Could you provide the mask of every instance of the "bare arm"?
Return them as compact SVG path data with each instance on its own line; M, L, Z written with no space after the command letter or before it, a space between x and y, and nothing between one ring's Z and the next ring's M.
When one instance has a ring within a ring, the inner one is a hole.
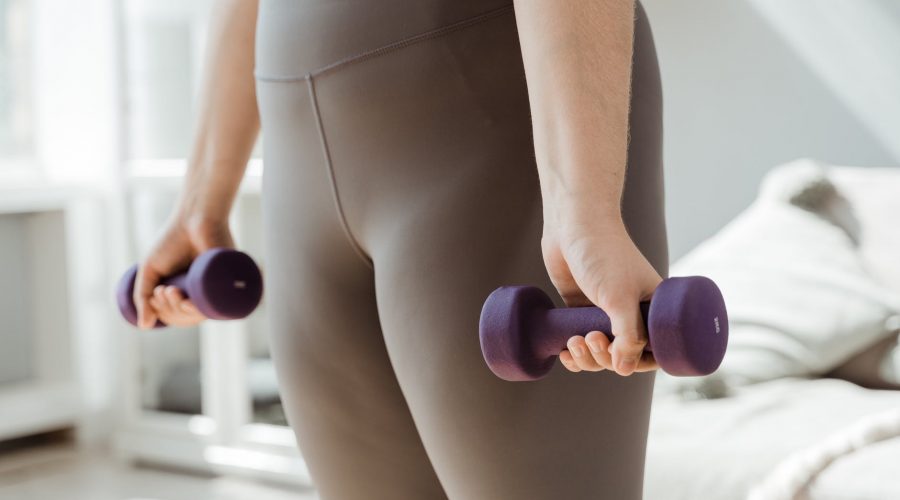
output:
M219 3L211 28L211 34L208 44L200 111L181 208L187 218L199 216L219 220L227 218L260 128L255 90L254 67L254 40L258 0L226 0Z
M183 191L164 234L139 269L134 297L139 313L139 325L144 328L151 327L158 317L168 324L188 325L203 319L197 310L173 287L156 286L161 278L188 265L198 253L215 246L234 246L228 227L228 217L260 128L255 92L254 67L254 42L258 0L221 0L216 7L211 24L200 101L200 110Z
M634 0L568 0L563 2L550 0L516 0L515 6L534 124L534 142L543 193L547 200L562 207L578 202L578 209L590 209L600 215L614 219L618 217L626 163L634 10Z
M621 199L626 170L635 0L515 0L515 10L531 106L535 149L544 207L543 253L548 272L567 305L596 304L610 314L615 341L610 344L602 334L592 333L585 337L573 337L560 358L571 371L613 369L624 375L657 367L651 355L640 355L647 341L639 310L639 301L648 298L661 279L637 249L626 232L621 213Z

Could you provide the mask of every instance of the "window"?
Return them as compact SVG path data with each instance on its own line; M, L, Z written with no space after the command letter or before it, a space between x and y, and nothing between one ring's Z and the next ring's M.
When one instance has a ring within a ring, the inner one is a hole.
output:
M142 160L157 159L182 159L188 156L194 121L194 97L200 70L203 37L208 14L199 1L174 2L166 1L131 0L125 3L126 77L127 85L129 158Z
M126 121L128 129L127 159L134 164L153 170L162 170L165 165L181 164L190 154L198 108L197 100L202 82L207 30L211 15L212 3L200 0L127 0L124 4L125 59L127 107ZM258 143L253 156L259 159L260 149Z
M0 0L0 168L11 163L17 163L30 155L32 148L32 124L31 87L29 23L29 6L27 0Z

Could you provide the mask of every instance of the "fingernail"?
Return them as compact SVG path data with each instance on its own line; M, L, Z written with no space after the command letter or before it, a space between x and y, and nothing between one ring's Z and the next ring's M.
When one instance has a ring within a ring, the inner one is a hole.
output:
M576 357L580 357L584 355L584 350L580 345L576 345L569 349Z
M588 345L590 349L593 353L599 353L603 350L600 344L596 342L587 342Z

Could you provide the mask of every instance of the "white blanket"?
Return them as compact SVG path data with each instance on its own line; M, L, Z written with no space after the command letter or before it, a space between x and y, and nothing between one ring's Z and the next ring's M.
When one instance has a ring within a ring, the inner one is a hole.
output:
M880 391L865 389L843 380L787 378L735 388L730 398L685 400L675 395L660 396L653 405L648 443L644 498L672 500L743 500L757 485L778 484L779 479L768 479L783 474L795 481L787 485L815 500L837 499L874 500L900 498L900 439L892 439L868 446L843 457L824 469L803 469L788 457L818 448L829 436L839 436L867 418L900 408L900 391ZM809 492L800 490L798 484L810 479ZM787 472L774 472L780 467Z
M874 444L894 438L900 438L900 405L898 407L863 417L849 426L831 435L819 443L794 453L784 460L759 484L751 490L747 500L796 500L806 493L807 487L835 461ZM900 491L890 491L885 488L883 498L893 498L900 495ZM894 458L894 462L900 469L900 452Z

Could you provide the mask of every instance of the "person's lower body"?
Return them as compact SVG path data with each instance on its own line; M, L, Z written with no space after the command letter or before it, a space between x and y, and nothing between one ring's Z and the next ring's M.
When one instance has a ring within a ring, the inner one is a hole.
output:
M495 378L481 358L477 324L484 299L499 285L532 284L541 287L562 304L549 279L541 257L542 214L525 77L511 1L396 1L262 0L257 35L257 89L262 118L265 162L263 188L266 280L271 346L287 416L322 500L431 499L640 499L654 374L570 373L558 365L544 380L514 384ZM644 13L638 5L629 159L623 206L625 222L637 246L664 277L668 260L664 218L661 155L661 95L655 51Z

